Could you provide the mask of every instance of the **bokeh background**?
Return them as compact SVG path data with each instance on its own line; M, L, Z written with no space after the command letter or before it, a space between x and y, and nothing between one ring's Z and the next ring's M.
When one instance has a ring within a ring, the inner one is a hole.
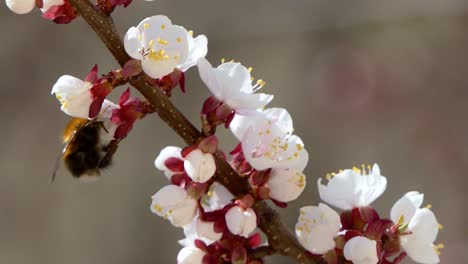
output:
M392 204L407 191L418 190L425 193L426 202L431 204L444 228L438 238L446 247L442 252L442 263L468 263L467 163L468 113L468 2L455 0L329 1L296 0L284 1L157 0L153 2L135 1L127 10L119 9L115 14L115 20L121 33L146 17L157 14L167 14L173 21L209 38L209 58L215 65L221 58L234 59L254 68L253 75L268 82L263 92L276 94L271 106L287 108L293 116L297 133L303 138L311 158L307 169L308 187L300 199L280 211L290 228L295 224L299 207L318 203L316 180L327 173L361 164L378 162L389 181L387 191L375 204L382 216L387 216ZM0 263L19 264L27 263L78 264L174 263L179 246L175 240L183 238L183 233L149 211L150 196L166 183L166 178L154 168L153 162L160 150L167 145L183 145L182 141L156 116L150 116L136 125L132 133L121 145L112 168L106 171L98 183L82 184L75 180L62 167L55 183L51 186L50 179L54 162L61 149L60 134L69 118L60 111L58 102L50 94L51 87L63 73L83 77L96 62L103 72L116 67L116 63L88 26L80 18L68 26L58 26L39 17L39 11L25 16L13 15L3 3L0 7L0 72L2 76L0 114L1 121L0 138ZM188 71L187 94L175 93L172 100L197 124L201 103L210 94L199 79L196 68ZM229 131L220 129L223 149L228 150L235 144ZM291 263L285 257L268 258L268 263Z

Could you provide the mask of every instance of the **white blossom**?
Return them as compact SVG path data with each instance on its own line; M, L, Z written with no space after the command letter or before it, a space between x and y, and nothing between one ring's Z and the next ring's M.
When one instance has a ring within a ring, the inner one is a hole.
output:
M179 147L172 146L168 146L163 149L157 157L155 161L155 167L160 170L164 172L165 176L169 179L175 174L181 172L175 171L173 171L166 166L165 163L167 159L172 158L176 158L181 160L182 163L183 159L181 153L182 149Z
M268 108L268 109L256 111L254 115L246 116L236 114L230 125L230 128L232 132L239 141L242 141L248 129L253 125L259 121L266 120L282 128L280 129L287 134L292 134L294 129L293 128L293 121L291 116L287 110L283 108Z
M309 206L301 208L299 218L295 228L298 241L309 251L315 254L323 254L335 248L335 237L339 232L341 224L339 214L325 204L321 203L317 206Z
M270 190L269 197L277 201L284 202L289 202L294 200L298 198L303 191L306 185L306 178L304 174L298 171L292 170L276 169L272 169L268 180L266 184Z
M273 95L271 95L260 93L254 93L264 85L263 81L257 85L252 85L251 75L248 69L239 63L231 62L224 63L220 65L215 69L206 59L202 58L198 62L199 73L202 80L216 98L222 101L239 114L244 115L254 114L257 110L264 107L273 99Z
M234 124L235 128L232 128L235 134L243 135L241 142L244 155L246 159L252 167L258 170L264 170L270 168L274 168L294 170L302 172L307 164L309 156L300 137L292 134L292 120L286 110L278 108L267 110L255 116L253 122L240 120Z
M364 207L369 205L374 201L385 191L387 184L387 179L380 174L379 165L375 164L367 173L364 166L362 170L355 168L351 169L347 169L337 174L332 174L330 179L327 185L320 184L322 179L319 178L317 183L320 196L321 199L327 203L343 210L350 210L356 207Z
M222 238L222 233L218 233L214 231L214 222L207 222L203 221L199 218L196 222L196 231L199 237L200 237L213 241L217 241Z
M25 14L30 12L36 5L36 0L5 0L6 4L10 10L18 14ZM63 5L65 1L61 0L43 0L43 6L41 9L42 12L46 12L49 8L55 5Z
M178 227L182 227L185 225L190 224L195 215L197 211L197 201L189 196L184 189L174 185L170 185L162 188L154 195L152 197L151 211L156 214L169 220L174 226Z
M206 254L201 250L196 247L192 246L188 246L190 247L185 247L180 250L177 257L177 264L202 264L203 262L203 258Z
M186 156L184 160L184 167L187 174L192 180L196 182L203 183L207 181L215 174L216 170L216 166L213 155L210 153L204 153L199 149L195 149Z
M207 50L207 39L203 34L194 39L191 34L185 28L172 24L168 17L160 15L147 18L140 22L138 26L130 28L125 35L124 42L125 49L129 55L133 58L141 61L144 72L151 77L157 79L165 76L171 73L177 68L184 71L190 67L195 65L200 58L206 56Z
M205 211L208 212L219 210L223 208L227 205L230 204L235 197L223 185L216 182L215 182L210 186L209 190L202 200L202 205Z
M379 260L377 253L377 245L376 241L368 239L368 238L360 236L356 236L346 242L343 252L346 259L350 261L355 264L378 264Z
M90 90L92 84L72 76L64 75L58 79L52 89L51 94L55 94L55 95L61 104L61 110L65 113L71 116L81 118L88 119L90 107L93 100Z
M28 13L35 7L36 3L36 1L34 0L6 0L6 4L10 10L18 14L24 14Z
M257 225L257 217L253 209L249 208L245 209L239 206L235 206L228 210L225 216L226 223L228 228L231 233L237 235L247 237L256 229Z
M391 220L402 225L407 225L407 230L410 234L401 236L400 239L401 246L411 259L419 263L428 264L433 264L441 262L438 255L439 249L444 246L442 244L436 245L433 244L437 237L439 228L439 225L433 212L427 208L420 208L423 202L424 195L414 191L406 194L394 204L391 210Z
M185 238L181 240L179 240L179 244L185 247L194 246L195 240L202 240L205 244L210 245L218 240L222 237L222 233L218 233L214 232L214 223L210 222L205 222L199 219L198 214L193 218L192 222L184 226L183 227Z

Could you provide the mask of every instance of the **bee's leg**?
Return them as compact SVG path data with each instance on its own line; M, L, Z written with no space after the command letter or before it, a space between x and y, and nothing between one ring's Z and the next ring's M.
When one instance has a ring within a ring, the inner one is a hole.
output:
M110 165L112 158L118 147L120 140L113 140L102 150L104 150L106 154L100 160L98 164L98 168L104 168Z

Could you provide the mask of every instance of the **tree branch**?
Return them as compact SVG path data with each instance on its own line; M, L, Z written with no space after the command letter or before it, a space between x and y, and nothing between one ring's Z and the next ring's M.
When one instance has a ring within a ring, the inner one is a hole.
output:
M305 264L319 264L326 263L323 259L310 256L306 254L306 250L301 246L287 228L281 221L277 212L270 207L263 201L255 203L254 208L259 219L259 227L267 236L272 250L280 254L294 258L298 263ZM145 80L144 74L140 74L131 80L130 82L153 106L155 110L162 120L172 128L187 144L192 145L198 142L204 136L172 103L160 90L148 84ZM114 25L112 18L103 13L93 4L88 0L68 0L96 33L118 62L122 67L130 59L125 50L121 38ZM247 180L241 178L223 158L217 153L216 158L217 170L215 179L221 183L235 195L240 196L250 192L250 188Z

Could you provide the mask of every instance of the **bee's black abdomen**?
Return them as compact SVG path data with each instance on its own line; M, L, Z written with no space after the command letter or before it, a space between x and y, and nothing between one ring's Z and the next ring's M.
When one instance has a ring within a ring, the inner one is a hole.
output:
M98 146L99 138L99 130L100 128L99 123L92 123L82 127L76 131L76 134L70 143L68 153L65 155L64 160L65 164L73 176L78 178L84 175L92 175L96 174L101 156Z
M74 177L79 177L85 174L95 174L96 169L98 166L100 156L98 151L92 151L88 152L74 152L69 154L65 160L65 164L71 173Z

